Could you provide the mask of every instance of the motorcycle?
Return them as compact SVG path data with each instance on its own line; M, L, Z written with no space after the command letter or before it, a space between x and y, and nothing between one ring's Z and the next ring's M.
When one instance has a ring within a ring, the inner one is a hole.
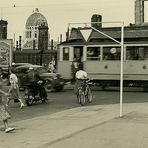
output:
M25 92L25 101L28 106L34 105L32 104L39 102L37 101L42 101L40 102L45 103L47 99L48 98L43 98L41 94L40 87L40 85L43 85L43 81L38 81L36 85L27 85Z

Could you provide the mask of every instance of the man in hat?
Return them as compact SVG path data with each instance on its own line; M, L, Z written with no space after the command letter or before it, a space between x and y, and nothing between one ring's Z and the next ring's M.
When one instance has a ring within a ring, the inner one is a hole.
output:
M48 100L47 97L47 93L43 85L38 83L40 82L38 81L44 81L40 76L33 68L34 67L30 67L28 72L26 76L26 80L28 84L27 85L31 87L35 87L34 86L40 91L40 97L46 100Z

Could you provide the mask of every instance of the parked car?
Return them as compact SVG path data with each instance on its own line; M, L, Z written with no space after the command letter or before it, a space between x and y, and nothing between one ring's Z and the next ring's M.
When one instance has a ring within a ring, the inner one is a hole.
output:
M30 63L12 63L11 68L12 69L13 69L19 66L28 65L33 65Z
M10 68L8 65L1 65L0 63L0 68L2 68L2 75L5 80L5 78L8 79L9 77L9 71L10 69L9 68L13 69L19 66L24 65L29 65L27 64L31 65L33 64L27 63L13 63Z
M19 85L20 88L25 88L26 84L27 84L26 79L26 75L30 67L31 66L34 70L38 72L42 79L43 78L45 80L45 84L44 86L47 92L56 91L62 91L64 87L65 83L64 79L63 79L59 73L49 73L48 69L45 68L45 67L38 65L31 65L27 64L29 65L24 65L16 67L13 71L17 76L18 77Z

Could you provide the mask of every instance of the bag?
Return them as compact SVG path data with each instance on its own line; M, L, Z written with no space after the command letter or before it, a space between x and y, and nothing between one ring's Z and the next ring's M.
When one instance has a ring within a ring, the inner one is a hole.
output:
M20 102L18 99L14 99L14 103L16 103Z
M13 83L12 86L13 84L13 89L17 89L18 85L17 83Z

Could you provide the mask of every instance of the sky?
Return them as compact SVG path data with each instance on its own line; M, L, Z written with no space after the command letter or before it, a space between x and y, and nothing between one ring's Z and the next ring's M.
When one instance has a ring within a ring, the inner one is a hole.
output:
M98 14L102 15L102 20L103 22L107 22L124 21L124 24L127 25L130 23L134 23L134 6L135 0L0 0L0 8L1 12L0 15L3 20L7 20L8 22L8 38L11 38L17 40L19 35L24 36L25 26L27 19L32 13L32 11L36 8L38 8L40 13L42 13L46 18L48 22L49 31L50 37L51 40L57 41L61 33L63 36L63 41L65 38L65 32L67 31L68 23L75 23L90 22L93 14Z

